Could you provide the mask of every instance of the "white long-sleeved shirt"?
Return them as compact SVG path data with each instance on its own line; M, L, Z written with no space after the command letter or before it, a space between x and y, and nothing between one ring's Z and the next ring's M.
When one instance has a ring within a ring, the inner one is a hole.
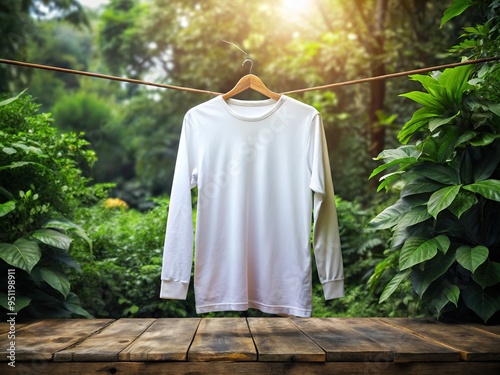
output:
M333 187L324 131L320 115L313 107L283 95L278 101L271 100L243 101L234 99L224 100L221 95L190 109L185 115L180 140L170 200L162 268L160 297L166 299L186 299L191 274L193 254L193 234L191 188L198 187L196 228L194 284L197 314L215 311L242 311L255 308L267 313L309 317L312 311L311 219L313 219L313 245L319 278L323 287L325 300L344 296L343 268Z

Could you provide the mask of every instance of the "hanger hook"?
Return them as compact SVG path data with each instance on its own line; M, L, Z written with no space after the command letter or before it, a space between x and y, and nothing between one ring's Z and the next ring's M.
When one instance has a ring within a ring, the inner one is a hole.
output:
M249 60L249 54L242 49L234 43L224 40L221 39L220 41L231 45L235 47L245 54L246 58L243 62L242 65L243 66L248 62L250 62L251 65L250 66L249 73L250 75L253 67L253 62L250 58Z
M247 62L250 62L249 74L253 73L252 72L253 65L253 61L247 57L242 64L243 67Z

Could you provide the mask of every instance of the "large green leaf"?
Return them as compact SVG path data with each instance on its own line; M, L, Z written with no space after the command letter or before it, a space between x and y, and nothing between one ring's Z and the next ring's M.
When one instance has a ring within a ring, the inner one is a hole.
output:
M452 204L447 208L458 218L460 218L462 214L469 210L473 205L477 203L477 199L474 193L468 191L460 190Z
M410 99L424 106L424 107L428 107L434 110L438 113L444 110L443 105L435 97L430 94L419 91L414 91L406 93L399 95Z
M500 202L500 180L489 179L481 181L468 185L464 185L463 188L472 192L477 193L488 199Z
M478 133L474 131L466 131L457 139L456 144L455 146L459 146L466 142L467 142L477 136Z
M390 173L380 177L379 181L381 181L381 182L377 188L377 192L381 191L381 190L394 183L401 178L402 174L406 173L403 171L395 171L397 172Z
M401 197L405 197L418 194L424 193L433 192L440 189L440 188L444 187L443 184L430 180L426 178L419 177L408 182L404 187L401 192Z
M8 201L0 205L0 217L2 217L6 215L10 212L14 210L16 206L15 201Z
M436 72L433 74L421 74L409 75L410 79L418 82L422 84L422 85L433 97L441 99L446 95L446 89L440 85L438 81L438 77L442 72L437 72L440 74L435 74Z
M441 24L440 27L443 27L444 24L453 18L460 15L469 7L474 4L474 0L455 0L445 11L441 20Z
M402 144L406 144L410 139L415 132L419 131L424 128L427 128L429 120L432 118L440 116L440 114L426 107L416 110L409 122L405 123L401 130L398 134L398 138Z
M486 323L496 312L500 310L500 294L496 291L490 289L488 290L484 290L480 287L475 285L470 285L462 291L462 295L466 306L472 310Z
M44 281L53 288L58 291L66 298L70 290L70 283L67 277L62 273L56 270L41 266L36 266L32 271L32 275L37 274L35 277Z
M0 258L9 264L30 273L33 267L37 264L41 257L41 251L36 243L25 238L20 238L12 244L6 243L0 243Z
M460 289L455 285L451 283L445 279L437 288L431 297L431 303L434 307L439 315L445 306L451 301L456 307L457 305L460 294Z
M455 261L455 254L452 250L444 254L439 251L434 258L426 262L423 271L417 267L412 269L411 278L412 284L415 291L421 298L431 284L440 277L445 274Z
M493 147L489 147L484 153L479 161L475 162L473 170L473 174L474 182L478 182L489 178L498 166L500 162L500 142L497 142Z
M427 208L424 206L419 206L413 208L403 216L398 224L398 225L402 226L407 227L420 223L432 217L431 216L427 211Z
M443 291L447 299L451 302L457 307L460 294L460 289L455 285L451 283L447 280L445 280L443 284Z
M440 117L432 118L429 122L429 129L432 133L433 132L440 127L449 123L454 119L460 114L460 111L455 114L455 115L448 117Z
M454 200L460 190L461 186L459 184L454 186L448 186L440 189L432 194L428 202L427 209L430 215L437 219L437 215L443 210L450 206Z
M58 219L51 219L44 223L45 224L41 227L46 228L57 229L67 231L72 233L85 240L89 246L90 250L92 250L92 241L85 231L82 227L72 222L66 220Z
M485 288L500 283L500 263L494 262L488 260L477 268L476 272L472 276L473 280L479 284L483 288Z
M80 272L81 268L80 264L70 255L68 251L52 247L44 249L44 260L52 264L60 262Z
M393 205L385 209L380 213L376 217L370 221L370 225L377 229L385 229L390 228L396 225L404 214L410 210L413 207L401 199Z
M414 168L415 172L430 179L446 185L460 185L460 179L457 170L450 166L432 163L424 163Z
M450 105L456 105L461 104L463 94L470 86L468 82L471 73L474 67L470 65L457 66L459 67L445 69L438 79L439 83L446 88L447 95L450 101Z
M433 258L437 253L438 249L444 253L448 250L450 243L449 239L444 235L437 236L439 237L428 239L417 237L408 239L401 250L400 255L399 264L400 270L403 270Z
M65 250L69 250L72 240L71 238L64 234L55 230L51 229L38 229L40 230L33 231L30 235L45 244L51 246Z
M83 308L81 306L80 300L77 295L72 292L70 292L67 297L63 305L69 311L75 314L91 319L94 317L90 314Z
M484 263L488 259L489 252L488 248L484 246L477 246L473 248L469 246L465 245L458 248L456 254L456 258L459 264L468 270L474 273L478 267Z
M415 158L411 158L409 157L407 158L397 159L387 163L381 165L374 170L369 177L370 178L371 178L383 171L391 167L399 164L403 164L408 165L417 161Z
M488 133L483 132L478 134L475 138L469 141L469 143L473 146L478 147L482 147L487 146L491 144L496 140L500 138L500 134Z
M11 306L8 305L8 295L4 293L0 293L0 306L11 312L15 312L17 313L29 305L31 301L31 298L26 296L16 294L15 299L15 305ZM13 308L12 310L10 309Z
M455 150L456 145L459 138L462 133L462 129L458 128L454 128L448 129L441 132L438 138L439 145L437 153L437 157L436 159L438 163L444 163L450 161L456 151Z
M399 266L400 270L404 270L427 260L431 259L435 256L437 252L437 248L436 244L433 239L427 240L424 238L418 237L414 237L408 239L403 246L400 253Z
M401 283L402 281L406 280L411 272L411 268L400 272L395 275L386 286L381 296L380 295L379 303L381 303L391 296Z

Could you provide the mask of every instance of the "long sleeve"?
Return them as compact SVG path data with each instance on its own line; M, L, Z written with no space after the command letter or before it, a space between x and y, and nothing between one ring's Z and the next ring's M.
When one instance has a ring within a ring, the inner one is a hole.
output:
M162 265L160 298L169 299L186 299L191 274L193 254L193 227L191 189L196 186L197 170L197 155L196 138L189 122L185 119L182 127L170 199Z
M321 117L318 113L314 118L311 130L309 145L309 151L311 175L311 181L310 188L314 191L313 207L313 245L319 278L324 290L325 300L344 297L344 276L337 214L327 146Z

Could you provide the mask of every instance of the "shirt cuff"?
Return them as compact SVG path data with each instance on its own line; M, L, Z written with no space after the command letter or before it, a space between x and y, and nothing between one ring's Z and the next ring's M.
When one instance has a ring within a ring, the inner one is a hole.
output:
M325 300L330 300L332 299L344 297L344 280L342 279L337 279L339 280L334 280L323 283L322 284L325 297Z
M187 298L188 288L189 284L184 282L169 280L161 280L160 298L165 299L175 299L184 300Z

